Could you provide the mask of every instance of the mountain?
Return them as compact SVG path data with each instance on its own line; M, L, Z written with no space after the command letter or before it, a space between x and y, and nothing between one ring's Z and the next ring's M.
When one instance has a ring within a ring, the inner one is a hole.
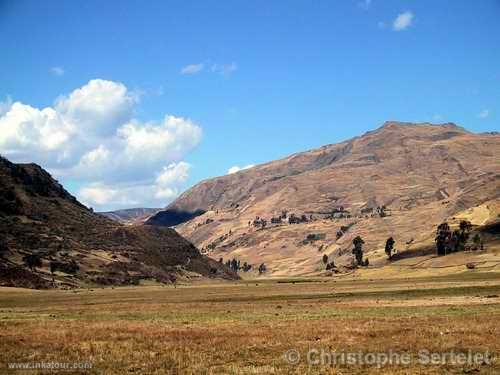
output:
M188 280L200 277L216 277L232 279L238 277L224 266L201 254L194 245L177 234L173 229L148 226L125 226L93 212L81 204L44 170L36 164L14 164L0 157L0 285L40 288L135 284L144 279L170 283L176 280ZM35 264L41 262L32 271L25 264L27 260Z
M114 211L102 212L99 213L115 221L125 224L130 224L139 223L143 222L156 213L162 209L159 208L132 208L128 209L123 209Z
M145 223L155 225L177 225L176 230L212 257L228 259L234 258L256 265L265 262L270 276L312 274L324 268L321 261L323 254L339 261L348 261L353 238L360 234L365 241L365 250L372 259L383 261L385 240L390 236L395 236L397 248L402 251L432 245L436 224L475 207L481 213L478 225L498 219L498 200L500 196L500 136L494 133L474 134L452 123L437 125L426 123L418 124L389 121L378 129L346 141L297 154L232 174L203 181L184 193L164 210L151 217ZM291 214L298 218L299 224L287 224ZM267 225L262 229L260 218L266 219ZM279 224L279 216L287 216Z

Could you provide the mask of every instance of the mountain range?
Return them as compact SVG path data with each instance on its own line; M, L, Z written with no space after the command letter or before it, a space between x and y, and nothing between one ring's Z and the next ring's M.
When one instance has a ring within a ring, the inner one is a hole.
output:
M500 135L496 133L474 134L454 124L405 123L389 121L379 128L343 142L296 154L232 174L203 181L187 191L167 207L147 220L146 224L157 226L175 226L176 230L213 258L227 260L234 258L253 265L266 264L269 275L278 276L318 274L323 270L322 257L326 254L330 260L346 264L350 262L353 237L360 235L365 242L365 251L372 264L385 265L384 245L387 238L392 235L396 241L396 248L402 253L433 253L436 226L445 220L457 226L458 217L468 217L476 228L498 221L500 189Z

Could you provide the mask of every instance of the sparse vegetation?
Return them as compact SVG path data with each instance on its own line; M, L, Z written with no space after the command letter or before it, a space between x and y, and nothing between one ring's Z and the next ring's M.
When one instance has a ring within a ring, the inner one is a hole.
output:
M395 240L392 238L394 237L389 237L386 241L385 248L385 252L387 255L389 260L393 259L392 258L393 246L394 248Z
M442 256L452 252L462 251L466 249L466 244L469 238L469 233L472 228L471 222L463 220L459 224L459 229L452 231L448 223L445 222L439 225L436 231L436 235L435 239L437 250L438 255Z
M356 236L353 240L352 242L354 246L352 253L354 254L356 261L356 265L360 266L364 265L363 260L363 247L364 241L360 236Z
M39 255L35 254L29 254L31 255L26 255L23 259L24 264L32 271L35 271L37 267L42 267L42 260Z
M437 250L437 254L440 256L446 255L449 244L451 237L451 231L449 226L448 223L444 222L438 226L435 239Z
M284 374L325 374L331 372L332 367L319 365L310 366L304 361L293 365L283 359L283 354L292 348L298 350L303 359L311 348L335 348L339 351L354 352L407 352L414 357L423 348L440 353L465 350L500 352L498 321L500 317L499 298L490 296L500 295L498 277L483 278L462 280L436 278L401 280L357 280L353 289L353 279L326 282L310 279L305 282L297 282L293 279L286 283L264 280L254 283L240 283L173 287L149 286L67 291L55 290L42 292L38 291L0 290L0 364L31 361L51 362L57 354L57 360L63 362L92 362L95 373L118 375L130 373L145 374L243 374L247 373ZM405 367L389 366L383 367L346 365L333 369L344 374L436 374L469 372L469 367L436 365L424 367L414 363ZM475 373L497 374L500 370L498 361L477 365Z
M260 275L266 272L267 270L267 268L265 264L263 263L259 266L258 270L259 274Z

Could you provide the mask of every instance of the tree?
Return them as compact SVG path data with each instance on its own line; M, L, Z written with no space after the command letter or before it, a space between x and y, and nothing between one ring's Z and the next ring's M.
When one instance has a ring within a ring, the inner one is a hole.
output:
M243 267L243 271L246 272L250 271L252 267L252 265L251 265L246 262L244 262Z
M481 242L481 238L479 234L477 233L476 233L472 240L475 246L474 245L474 250L477 250L479 247Z
M238 262L234 257L231 261L230 266L233 271L237 272L239 271Z
M324 254L322 258L323 263L326 265L328 262L328 255Z
M23 258L23 262L29 267L31 271L33 271L37 268L35 267L42 267L42 259L36 254L31 254L24 257Z
M445 256L449 247L452 235L451 230L448 223L444 222L437 227L435 240L436 244L437 252L438 256Z
M462 220L459 225L461 232L469 232L472 228L472 223L471 225L470 221Z
M259 267L258 269L259 275L266 272L267 270L267 268L265 264L263 262Z
M358 267L363 265L362 259L363 257L363 251L362 247L364 243L364 241L360 236L356 236L353 240L354 250L353 248L352 252L355 256Z
M8 247L7 243L4 240L0 239L0 258L9 250Z
M385 249L385 253L388 255L388 259L391 260L392 258L392 253L395 242L396 241L392 238L394 237L389 237L386 241Z
M49 264L51 274L54 274L58 269L58 262L53 261L52 260Z

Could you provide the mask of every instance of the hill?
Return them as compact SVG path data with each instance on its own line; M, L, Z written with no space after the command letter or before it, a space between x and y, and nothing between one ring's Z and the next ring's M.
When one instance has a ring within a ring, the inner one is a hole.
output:
M236 278L234 274L218 263L200 254L197 248L181 237L172 229L147 226L124 226L91 211L81 204L44 170L36 164L14 164L0 157L0 285L39 288L135 284L145 279L168 283L178 280L187 280L200 277ZM27 264L28 260L35 266L32 271Z
M370 259L380 263L385 263L384 245L387 237L394 236L397 250L410 254L432 253L435 229L438 224L474 207L482 213L482 219L474 222L475 226L490 224L498 219L498 200L500 196L500 136L494 133L474 134L452 123L437 125L404 123L389 121L376 130L343 142L296 154L233 174L203 181L186 192L164 210L149 219L146 223L158 225L178 225L176 229L213 258L236 259L256 265L264 262L267 266L267 275L278 276L316 274L325 270L321 260L325 253L330 259L348 264L351 257L352 239L359 234L365 241L365 249Z
M129 209L124 209L112 211L104 212L99 212L100 214L105 216L115 221L125 224L132 224L139 223L143 222L156 213L162 209L158 208L131 208Z

